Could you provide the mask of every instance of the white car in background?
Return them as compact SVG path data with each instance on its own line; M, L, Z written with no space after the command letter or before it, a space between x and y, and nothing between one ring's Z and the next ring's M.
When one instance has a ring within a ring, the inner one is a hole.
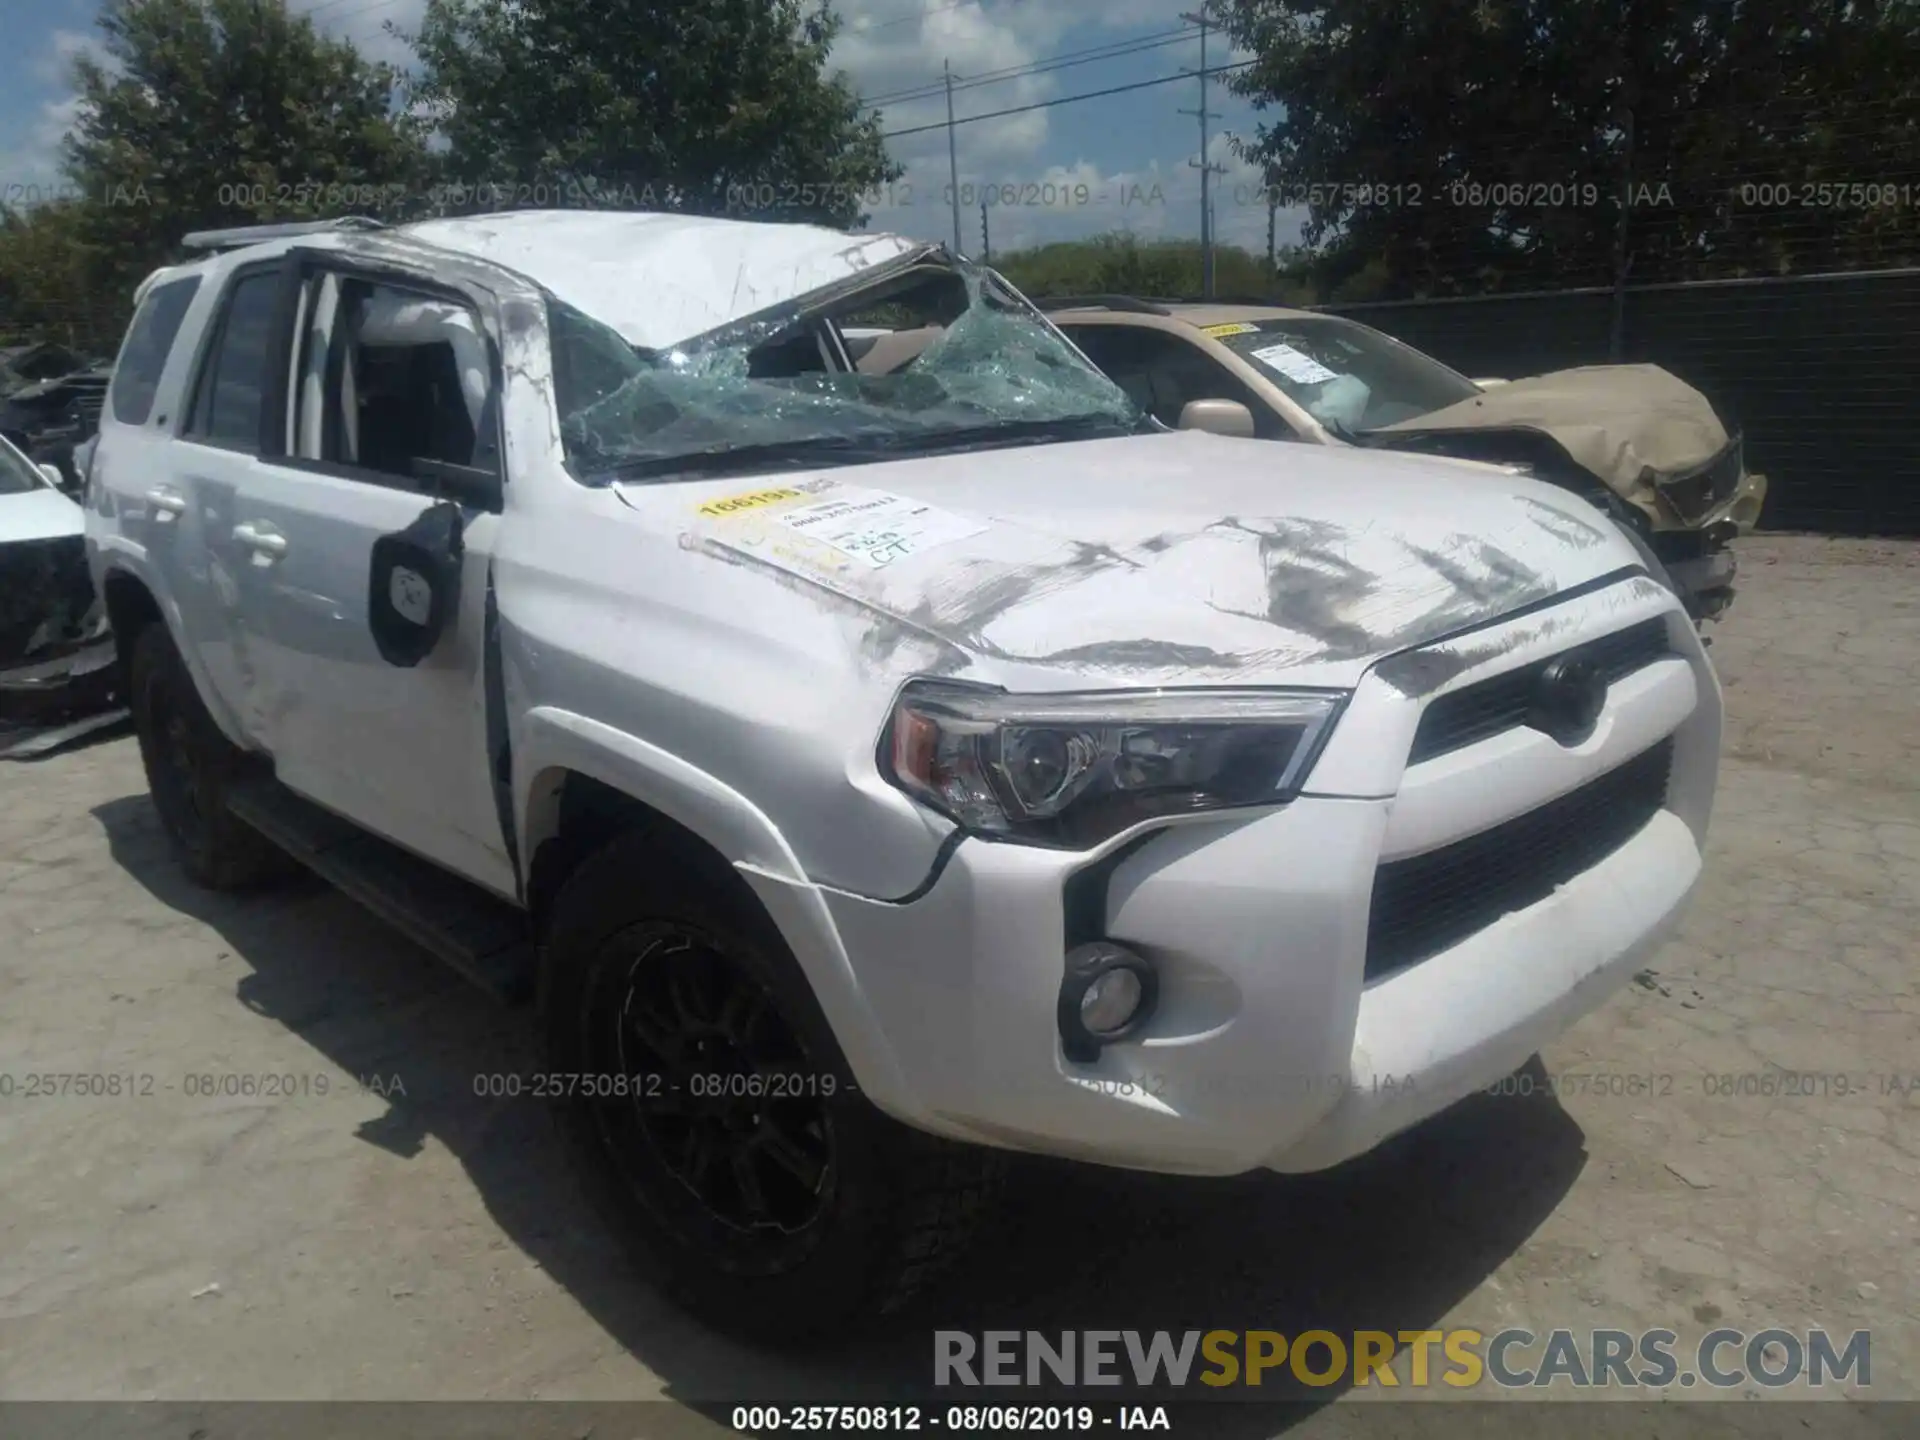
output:
M29 753L33 747L20 734L24 726L34 743L44 739L47 724L103 712L110 701L113 651L104 608L98 603L86 561L83 507L63 491L60 471L52 464L35 464L11 442L0 436L0 756Z

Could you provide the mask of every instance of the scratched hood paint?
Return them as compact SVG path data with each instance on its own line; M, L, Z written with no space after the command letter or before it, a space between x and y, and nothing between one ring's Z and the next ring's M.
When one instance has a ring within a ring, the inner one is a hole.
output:
M1176 433L959 454L744 480L617 487L620 498L654 525L673 528L682 547L763 577L770 625L799 601L859 616L870 656L943 654L947 672L1027 686L1257 683L1350 686L1373 661L1551 597L1555 592L1637 563L1635 552L1598 511L1555 487L1495 472L1466 485L1458 468L1414 457ZM934 507L925 545L877 567L794 526L809 508L838 499L879 507L872 513L896 517L913 501Z
M773 225L677 214L567 211L526 211L423 222L404 228L404 234L515 270L567 303L612 327L631 345L660 348L844 279L875 265L923 247L923 243L885 234L849 234L814 225Z

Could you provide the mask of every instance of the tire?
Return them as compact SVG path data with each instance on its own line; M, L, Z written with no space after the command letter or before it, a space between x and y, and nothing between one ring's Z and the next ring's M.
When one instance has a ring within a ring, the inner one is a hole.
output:
M772 925L733 879L673 861L645 836L616 840L575 870L556 898L544 959L543 1015L549 1070L574 1092L553 1097L560 1130L589 1195L628 1247L642 1273L676 1303L716 1329L750 1341L789 1348L822 1342L899 1307L961 1249L988 1205L1001 1170L999 1155L916 1132L882 1114L861 1095L806 979ZM764 1080L783 1093L743 1097L729 1092Z
M128 700L152 799L164 828L189 876L203 887L219 890L246 889L291 872L293 861L226 808L226 792L241 776L247 758L217 729L164 624L148 623L135 637L130 655Z

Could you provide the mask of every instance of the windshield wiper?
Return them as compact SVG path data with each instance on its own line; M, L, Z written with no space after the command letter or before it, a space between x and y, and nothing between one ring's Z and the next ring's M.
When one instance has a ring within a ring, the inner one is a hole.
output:
M879 458L888 450L891 435L832 436L734 445L668 454L609 455L581 467L582 478L598 481L658 479L690 474L715 475L752 471L804 469L854 463Z
M1145 413L1135 420L1095 412L1059 418L997 421L971 426L903 432L882 442L893 453L997 448L1027 444L1121 436L1159 430L1159 426Z
M1374 443L1370 438L1372 431L1354 431L1338 420L1320 417L1315 417L1324 429L1336 438L1350 445L1365 447Z
M1056 419L1001 421L974 426L874 432L849 436L827 436L727 446L672 454L599 457L581 466L581 478L595 481L664 479L694 474L707 475L814 468L865 463L904 455L1000 447L1142 433L1160 428L1147 416L1135 421L1092 413Z

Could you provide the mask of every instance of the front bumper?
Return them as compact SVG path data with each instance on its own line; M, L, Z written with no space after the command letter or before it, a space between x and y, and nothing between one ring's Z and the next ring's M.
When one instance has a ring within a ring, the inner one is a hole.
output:
M1697 881L1719 743L1719 690L1695 633L1666 590L1641 578L1421 653L1420 666L1375 669L1358 689L1300 799L1273 811L1195 818L1086 856L966 840L926 893L904 904L820 890L862 1005L892 1049L898 1085L873 1097L907 1122L964 1139L1123 1166L1186 1173L1320 1169L1340 1162L1503 1076L1612 992L1674 927ZM1546 895L1408 967L1368 978L1369 910L1378 867L1502 827L1665 742L1673 747L1665 801L1617 848ZM1586 741L1565 748L1534 730L1509 730L1411 766L1405 762L1423 709L1437 697L1654 616L1666 628L1672 654L1614 682L1599 723ZM1144 1030L1083 1065L1064 1058L1054 1016L1071 914L1084 916L1089 893L1105 936L1149 958L1160 976L1160 1001Z

